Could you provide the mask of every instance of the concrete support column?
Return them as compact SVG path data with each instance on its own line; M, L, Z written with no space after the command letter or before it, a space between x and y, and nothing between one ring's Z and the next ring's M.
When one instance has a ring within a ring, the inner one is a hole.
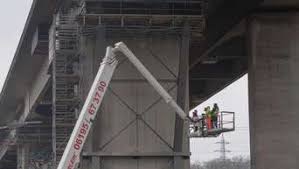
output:
M29 167L29 145L27 144L22 144L24 145L19 145L17 149L17 169L28 169Z
M250 22L249 32L250 56L249 79L249 94L251 149L252 169L294 169L298 168L299 150L299 127L298 123L299 115L298 111L299 97L299 78L298 74L299 70L299 13L279 13L274 14L266 14L255 16Z
M178 82L178 93L177 102L185 112L189 112L189 60L190 38L190 32L189 27L190 26L186 25L182 35L180 49L179 71ZM182 152L189 153L189 139L188 134L187 132L189 127L189 123L185 121L184 121L177 115L176 114L175 127L174 144L174 148L176 152ZM190 167L190 163L189 159L183 159L183 157L174 157L174 169L189 169Z

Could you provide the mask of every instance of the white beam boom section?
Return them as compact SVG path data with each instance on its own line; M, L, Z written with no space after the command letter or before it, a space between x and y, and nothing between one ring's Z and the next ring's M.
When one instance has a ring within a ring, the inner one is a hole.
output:
M160 95L166 102L166 103L170 105L183 120L188 119L188 117L187 115L176 102L169 94L161 85L155 78L148 70L133 53L123 42L120 42L115 44L115 49L118 51L122 52L130 61L138 70L144 77L153 87Z
M115 56L112 51L112 47L107 47L106 54L102 62L98 72L93 83L88 95L75 126L61 159L57 169L75 169L79 162L81 152L91 127L93 121L97 113L109 84L113 75L115 69L118 62L115 58Z

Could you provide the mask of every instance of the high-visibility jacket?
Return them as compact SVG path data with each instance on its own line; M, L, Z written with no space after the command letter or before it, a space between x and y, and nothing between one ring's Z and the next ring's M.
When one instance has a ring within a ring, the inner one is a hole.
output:
M210 110L211 117L213 118L217 117L217 115L216 110L212 110L211 112Z

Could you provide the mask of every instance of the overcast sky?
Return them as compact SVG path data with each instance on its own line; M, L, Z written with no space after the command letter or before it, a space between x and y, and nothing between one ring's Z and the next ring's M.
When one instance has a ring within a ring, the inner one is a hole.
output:
M230 143L225 147L232 152L227 154L228 157L238 156L249 157L250 153L249 140L249 133L248 110L248 79L247 74L240 79L209 99L205 102L196 108L199 113L203 111L204 107L208 106L212 107L214 103L218 103L220 111L230 111L235 112L236 116L236 131L224 134L225 141ZM214 152L220 149L220 145L214 143L221 141L221 136L216 138L211 138L199 139L197 138L191 139L191 150L192 154L191 159L192 162L201 161L205 161L220 157L220 152Z
M14 55L26 21L29 11L31 6L32 0L7 0L9 1L2 2L2 7L0 11L0 18L1 22L0 31L0 51L1 57L0 55L1 60L0 61L0 88L2 88L4 82L8 71L12 60Z
M213 103L218 103L221 110L236 112L236 130L237 131L225 134L226 141L230 142L226 148L233 152L228 154L229 157L241 155L242 156L249 156L249 143L248 120L248 108L247 75L245 76L198 107L197 108L200 113L206 105L212 106ZM1 89L4 82L12 60L28 15L32 1L33 0L10 0L3 2L0 12L0 18L1 22L0 31L0 51L1 55L0 59L0 87ZM219 142L221 137L217 138L195 139L191 139L191 149L192 155L191 160L192 162L199 161L205 161L219 157L219 153L213 151L220 149L220 145L214 143Z

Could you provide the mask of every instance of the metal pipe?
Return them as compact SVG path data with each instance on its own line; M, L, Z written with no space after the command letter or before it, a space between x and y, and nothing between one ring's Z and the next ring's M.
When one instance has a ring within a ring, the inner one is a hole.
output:
M154 88L159 94L166 102L166 103L170 105L183 120L187 119L188 117L187 115L182 109L163 87L161 85L156 79L148 70L133 53L123 42L119 42L115 44L115 48L114 49L123 53L130 61L139 71L144 77Z

